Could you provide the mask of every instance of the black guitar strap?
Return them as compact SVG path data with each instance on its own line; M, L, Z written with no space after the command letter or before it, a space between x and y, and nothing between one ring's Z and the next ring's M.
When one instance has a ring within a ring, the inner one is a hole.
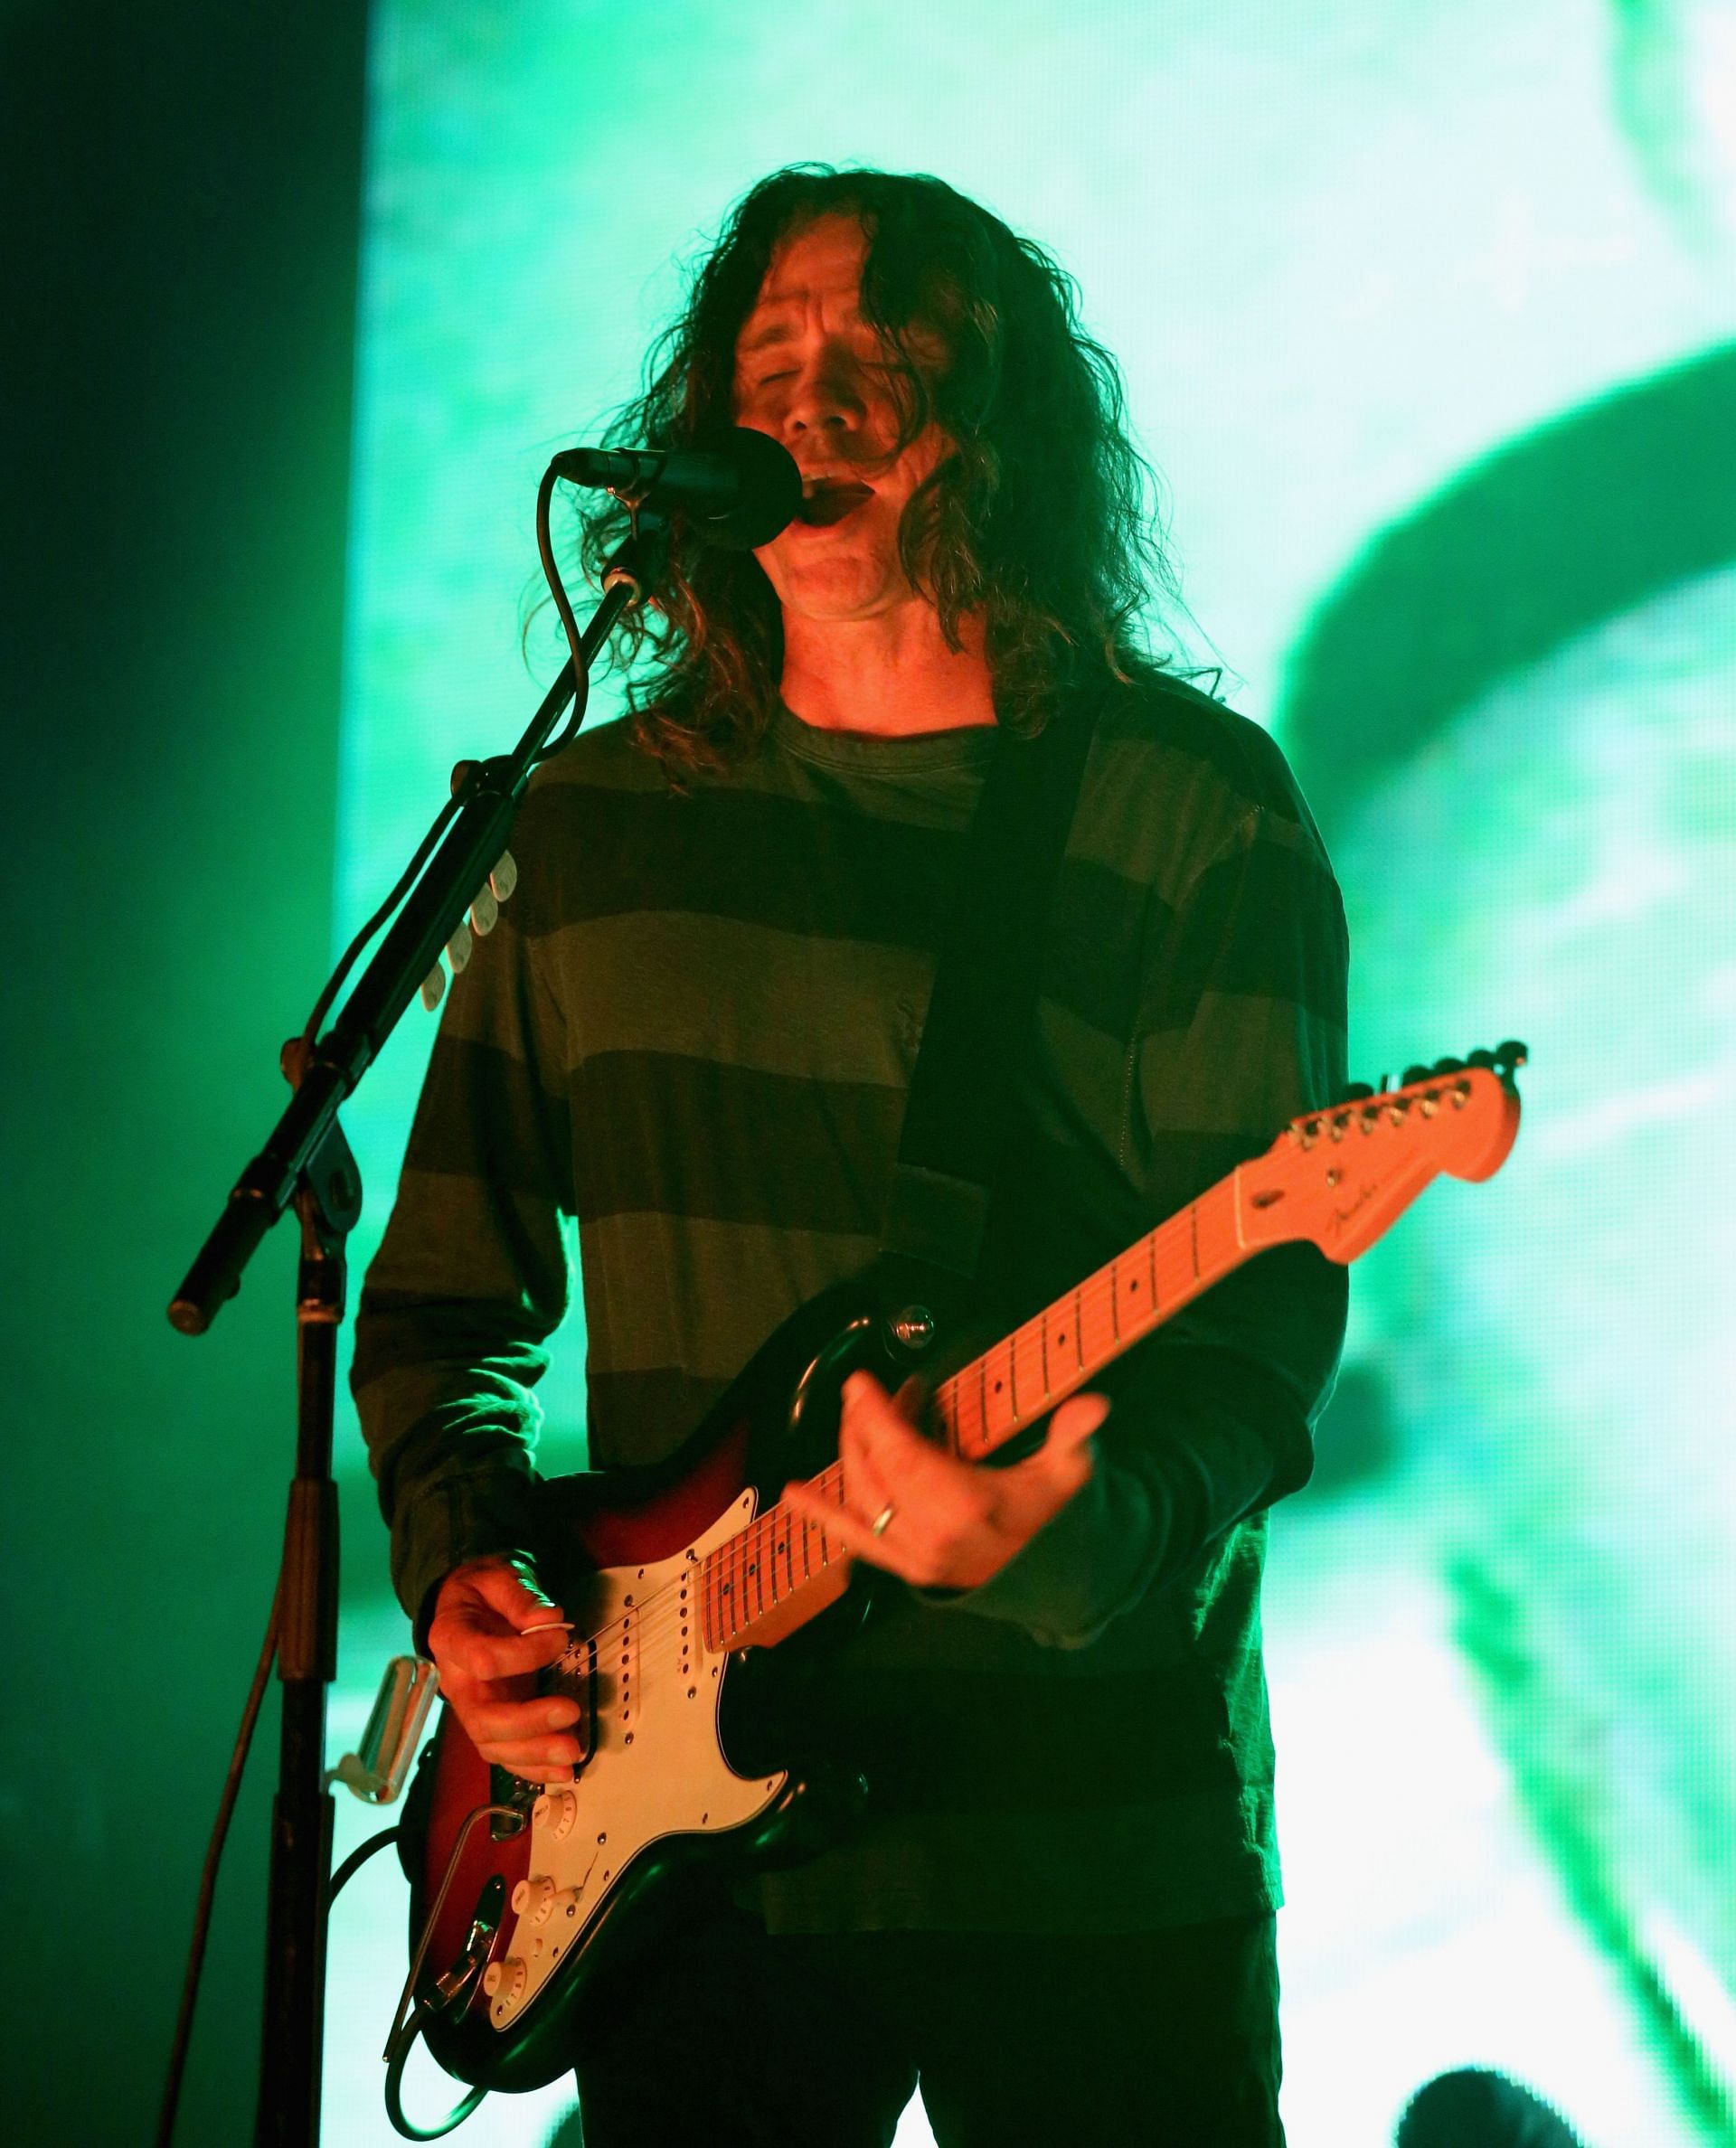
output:
M1099 711L1095 696L1065 702L1034 739L1002 732L969 829L910 1085L877 1271L880 1306L896 1338L916 1352L929 1340L920 1331L935 1299L949 1304L978 1272L989 1207L1014 1128L1017 1075L1032 1050L1043 949L1046 944L1056 881Z

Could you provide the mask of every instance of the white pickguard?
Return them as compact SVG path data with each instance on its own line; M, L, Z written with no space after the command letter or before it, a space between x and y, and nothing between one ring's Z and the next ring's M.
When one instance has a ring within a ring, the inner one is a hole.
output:
M603 1569L587 1582L583 1619L591 1637L577 1641L561 1668L582 1672L595 1649L596 1700L593 1746L573 1785L546 1788L533 1811L529 1877L514 1894L505 1955L491 1966L485 1982L492 2026L504 2030L522 2016L592 1924L640 1852L670 1835L723 1832L762 1814L784 1788L788 1772L745 1779L731 1769L721 1746L718 1709L727 1657L705 1651L699 1599L699 1562L718 1544L738 1532L753 1517L755 1493L742 1493L693 1545L672 1559L643 1567Z

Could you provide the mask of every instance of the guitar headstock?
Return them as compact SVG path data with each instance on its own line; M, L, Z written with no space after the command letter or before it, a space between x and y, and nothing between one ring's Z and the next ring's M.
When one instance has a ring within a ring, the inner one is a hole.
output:
M1309 1239L1331 1259L1347 1263L1377 1239L1434 1177L1443 1172L1466 1180L1485 1180L1501 1167L1516 1136L1521 1107L1514 1077L1528 1057L1524 1045L1509 1041L1496 1050L1407 1069L1401 1087L1392 1090L1354 1088L1333 1107L1294 1119L1265 1153L1241 1166L1237 1229L1249 1246Z

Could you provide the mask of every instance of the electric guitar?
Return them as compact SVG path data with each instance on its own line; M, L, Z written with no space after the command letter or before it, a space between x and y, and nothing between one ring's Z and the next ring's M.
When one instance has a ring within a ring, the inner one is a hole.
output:
M778 1716L755 1698L761 1655L845 1595L854 1563L822 1527L761 1503L756 1475L788 1482L790 1453L835 1453L841 1380L860 1364L901 1378L928 1315L920 1306L887 1324L856 1283L817 1298L776 1333L670 1465L607 1478L607 1506L576 1477L543 1484L547 1576L576 1628L546 1687L579 1699L584 1761L573 1783L540 1788L487 1766L447 1710L408 1802L401 1852L411 1879L413 1959L407 1992L429 2049L448 2071L479 2087L527 2091L566 2071L599 1982L650 1922L650 1903L684 1868L798 1854L861 1795L860 1783L832 1784L770 1746ZM930 1432L972 1462L992 1456L1243 1261L1285 1241L1310 1241L1331 1260L1346 1264L1375 1241L1439 1173L1482 1181L1501 1167L1518 1132L1520 1044L1409 1071L1395 1091L1353 1090L1335 1107L1296 1118L1258 1155L931 1390ZM843 1465L835 1458L811 1481L834 1504L843 1500Z

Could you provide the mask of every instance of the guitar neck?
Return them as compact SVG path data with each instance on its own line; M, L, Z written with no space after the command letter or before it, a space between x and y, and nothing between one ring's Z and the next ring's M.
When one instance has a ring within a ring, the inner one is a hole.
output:
M953 1452L969 1462L983 1459L1049 1415L1056 1406L1260 1248L1246 1244L1239 1221L1240 1173L1238 1169L942 1383L932 1397L931 1411Z
M930 1418L950 1449L966 1461L980 1461L1035 1424L1137 1342L1260 1249L1243 1230L1241 1167L941 1383L930 1398ZM797 1518L779 1503L707 1556L700 1569L707 1644L716 1649L769 1644L820 1612L843 1591L852 1561L822 1525ZM835 1461L809 1481L809 1488L833 1506L844 1505L844 1465Z

